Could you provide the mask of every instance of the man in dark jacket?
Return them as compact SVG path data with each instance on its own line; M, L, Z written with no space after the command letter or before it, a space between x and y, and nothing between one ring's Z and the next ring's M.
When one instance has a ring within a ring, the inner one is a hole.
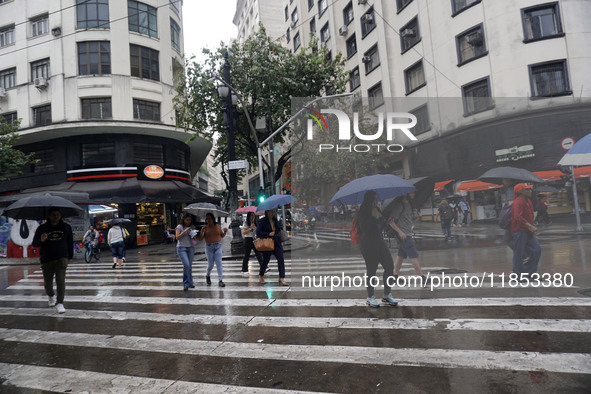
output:
M514 192L515 198L512 206L510 231L514 245L513 252L513 272L518 275L518 280L530 279L532 274L536 273L541 254L541 247L535 235L537 229L534 225L534 212L533 205L531 201L532 191L531 187L521 183L514 186ZM530 256L524 264L523 258L524 255Z
M73 257L73 236L71 227L61 220L61 214L58 208L51 208L48 215L48 219L45 223L38 227L35 233L33 241L33 246L40 247L40 260L43 273L45 290L49 301L49 306L55 306L58 313L65 313L66 310L63 305L65 290L65 276L67 267ZM53 288L53 281L54 275L56 279L57 301Z

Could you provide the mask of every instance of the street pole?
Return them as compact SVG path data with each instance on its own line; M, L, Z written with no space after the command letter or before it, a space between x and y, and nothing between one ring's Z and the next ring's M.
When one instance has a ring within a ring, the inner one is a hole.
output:
M576 184L576 180L574 170L574 166L570 166L572 181L573 196L575 208L576 222L576 231L582 231L584 230L581 224L579 209L577 190Z
M228 161L231 162L236 160L235 153L235 141L234 118L234 106L232 100L232 92L231 90L225 99L226 124L228 143ZM235 169L229 169L229 209L232 214L236 210L238 205L237 196L237 174ZM224 83L227 85L231 85L231 80L230 71L231 67L228 58L229 55L226 49L224 56L225 60L224 67Z

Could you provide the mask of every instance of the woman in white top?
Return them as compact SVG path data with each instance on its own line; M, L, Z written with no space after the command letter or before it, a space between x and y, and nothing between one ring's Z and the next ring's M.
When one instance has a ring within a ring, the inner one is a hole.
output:
M107 237L107 242L111 249L114 262L112 268L114 269L118 264L120 269L122 266L122 262L125 257L126 250L124 241L124 237L123 228L116 224L110 228Z
M186 291L190 288L194 288L192 273L192 263L194 255L194 240L197 235L197 232L192 225L192 218L190 214L184 214L181 224L176 227L175 231L177 243L177 253L183 265L183 290Z
M251 252L253 250L260 266L262 263L262 257L260 253L256 250L254 243L254 236L256 232L258 221L254 212L249 212L243 225L242 229L242 233L244 237L244 256L242 266L242 275L248 275L248 264Z

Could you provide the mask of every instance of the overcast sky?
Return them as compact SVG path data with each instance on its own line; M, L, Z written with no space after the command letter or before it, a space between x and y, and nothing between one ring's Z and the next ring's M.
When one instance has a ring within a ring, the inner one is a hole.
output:
M237 37L237 28L232 22L236 6L236 0L183 0L183 18L184 40L185 53L188 59L192 53L197 55L199 60L201 57L201 48L205 47L212 49L219 47L220 40L229 43L231 38Z

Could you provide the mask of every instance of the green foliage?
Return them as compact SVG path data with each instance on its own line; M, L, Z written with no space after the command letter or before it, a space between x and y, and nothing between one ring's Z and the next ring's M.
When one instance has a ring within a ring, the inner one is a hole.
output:
M0 115L0 181L8 180L10 175L22 174L22 167L27 164L37 162L34 158L34 153L26 154L17 149L13 148L19 137L17 133L20 124L20 120L13 123L6 122L4 118Z
M312 40L309 46L294 54L278 42L272 40L261 26L259 31L242 43L234 42L229 48L223 44L215 51L204 51L208 58L201 63L187 61L185 73L178 78L175 105L177 109L179 126L195 130L201 135L210 140L217 138L214 154L216 165L227 163L227 139L221 105L216 86L217 81L209 82L212 77L224 75L224 54L229 50L228 60L231 66L231 84L243 99L245 108L253 122L258 118L270 115L272 122L270 129L274 131L292 116L291 97L315 97L324 95L326 92L339 93L344 91L349 76L344 70L344 60L339 53L333 61L329 60L325 49L317 50L318 44L317 40ZM252 170L258 168L257 155L257 146L244 112L243 104L238 102L236 114L236 159L247 159ZM280 178L283 165L291 158L292 149L287 149L279 159L275 176L275 181ZM273 139L275 143L283 143L291 130L287 127ZM257 133L258 142L263 141L271 133L265 131ZM222 174L227 185L226 174Z

